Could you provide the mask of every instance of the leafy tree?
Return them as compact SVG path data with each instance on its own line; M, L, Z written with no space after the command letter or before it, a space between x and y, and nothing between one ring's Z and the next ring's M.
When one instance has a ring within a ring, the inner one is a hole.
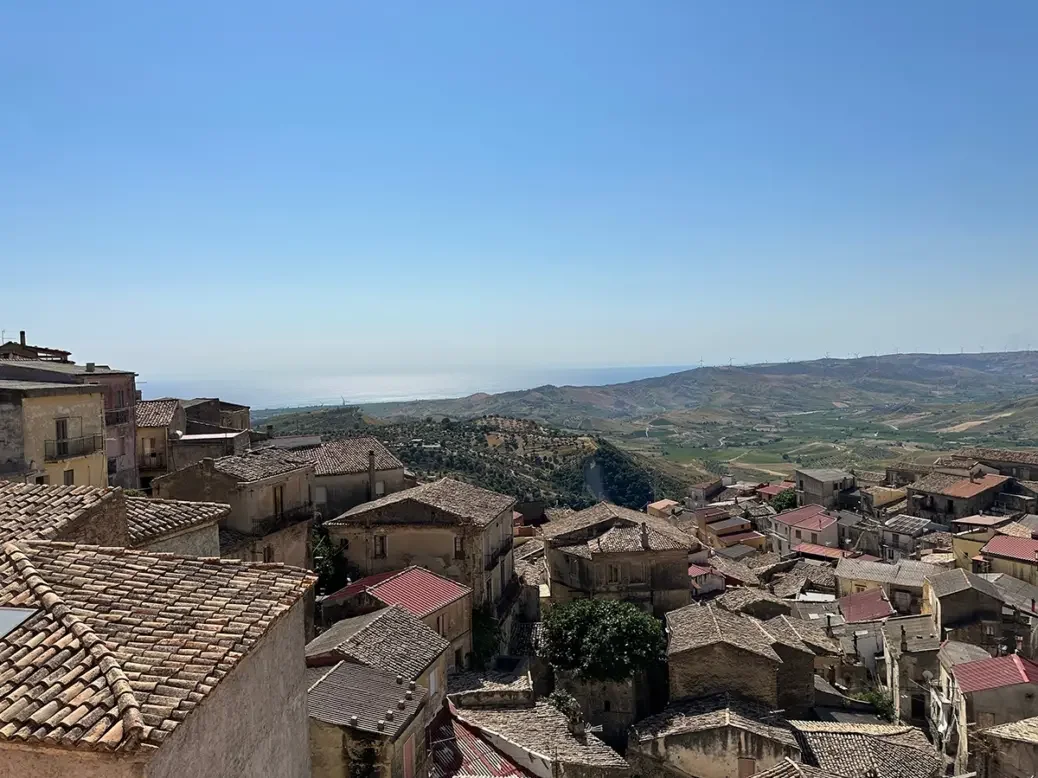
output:
M665 636L658 620L629 603L620 601L584 599L553 607L544 620L541 653L555 669L575 671L582 679L594 681L623 681L663 660L666 644Z
M797 507L797 500L795 491L791 488L780 492L771 500L771 505L779 512Z
M501 639L501 627L491 614L488 603L483 606L473 610L472 617L473 650L471 656L471 664L476 669L485 669L489 667L493 659L497 655Z
M317 591L324 594L332 593L347 585L348 581L360 577L360 571L348 562L342 551L342 543L333 543L325 526L321 525L313 528L311 535L311 543L314 569L318 576Z

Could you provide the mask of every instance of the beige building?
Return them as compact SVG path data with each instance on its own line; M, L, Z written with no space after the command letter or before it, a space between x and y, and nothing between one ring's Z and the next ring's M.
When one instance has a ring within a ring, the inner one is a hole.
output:
M178 778L195 775L211 778L305 778L310 775L304 648L304 601L315 580L305 571L215 559L190 559L131 550L35 542L5 544L0 551L0 605L5 609L0 696L0 775L42 778Z
M105 420L103 388L95 384L59 383L0 379L0 479L31 483L73 485L104 486L109 483L105 447Z
M346 661L341 661L332 666L309 668L306 682L310 721L309 734L313 778L352 778L356 776L377 776L381 778L417 778L425 775L426 753L425 721L427 709L426 689L397 675Z
M355 506L404 490L404 465L381 442L372 437L361 437L323 443L317 447L298 449L295 455L313 463L315 470L315 505L324 517L336 517Z
M922 607L923 585L926 578L943 572L943 568L920 561L903 559L892 565L876 561L845 557L838 561L836 569L837 595L841 597L871 589L882 589L900 614L920 613Z
M418 565L472 587L474 608L487 603L502 608L519 595L519 587L514 575L512 509L515 503L514 498L445 477L439 481L404 490L355 507L325 524L332 542L343 543L342 554L365 575L398 570L413 565Z
M230 514L221 521L221 556L249 561L281 562L303 568L311 567L309 536L313 513L312 495L313 481L313 466L274 448L239 455L205 460L188 467L155 479L152 483L152 491L158 497L165 499L220 502L230 504Z
M400 675L406 681L414 681L428 692L428 719L433 718L443 705L446 692L446 677L450 644L443 636L438 634L402 607L394 606L367 614L338 621L306 645L306 662L309 667L326 667L341 661L363 664L393 675Z
M691 590L688 572L688 555L692 544L684 533L664 520L607 503L600 504L546 525L544 533L545 554L551 603L562 603L581 598L615 599L632 603L659 616L689 603Z
M219 522L231 514L228 504L166 500L128 496L125 500L129 544L135 548L156 552L167 552L185 556L208 557L220 557Z
M192 463L190 462L178 463L172 449L173 442L179 439L186 432L187 424L186 413L180 400L173 398L164 398L137 402L135 411L137 423L136 427L138 464L142 489L149 490L153 479Z
M828 509L839 507L841 494L853 490L856 485L856 480L853 474L835 469L797 469L793 472L799 506L818 505Z
M378 574L361 579L323 598L321 603L322 621L328 623L396 605L402 607L450 642L447 667L452 670L465 668L472 650L472 589L420 567L413 566L399 572Z

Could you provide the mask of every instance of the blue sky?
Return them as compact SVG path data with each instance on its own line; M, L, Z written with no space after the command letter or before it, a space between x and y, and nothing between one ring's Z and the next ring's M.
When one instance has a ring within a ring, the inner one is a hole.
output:
M158 377L245 375L257 370L330 375L542 366L671 365L914 350L1038 347L1034 291L1038 275L1038 48L1033 45L1038 6L1030 2L596 2L154 3L40 1L0 5L0 258L4 271L0 328L29 330L33 340Z

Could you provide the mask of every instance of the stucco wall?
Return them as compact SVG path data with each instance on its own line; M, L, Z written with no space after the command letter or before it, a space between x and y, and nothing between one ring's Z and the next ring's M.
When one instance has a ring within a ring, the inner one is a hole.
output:
M87 394L75 394L44 397L24 397L22 404L22 427L26 462L32 460L46 472L51 484L64 484L64 471L74 470L74 485L108 486L107 463L104 444L100 445L100 450L85 456L73 456L53 462L45 462L45 441L56 439L56 419L68 418L68 438L93 435L105 436L103 401L103 395L100 391Z
M268 633L259 643L169 737L149 765L146 778L183 778L188 775L210 778L309 778L310 762L304 652L304 601L299 601Z
M599 735L604 741L617 748L621 748L626 744L628 728L636 721L649 714L649 686L647 677L643 674L622 682L597 682L580 680L573 672L557 671L556 676L556 688L561 688L573 696L580 706L587 724L591 726L601 726L603 731Z
M140 547L146 550L157 552L167 552L185 556L206 557L220 557L219 530L216 523L172 536L160 539Z
M728 691L735 692L768 705L777 705L777 663L752 652L724 644L716 644L697 650L684 652L668 656L670 699L676 699L688 696L695 697Z
M28 459L24 456L23 439L23 415L20 396L14 395L0 400L0 475L13 472L5 468L4 464L10 460L15 463L27 463Z
M311 521L303 521L273 532L239 547L225 551L222 557L257 562L271 561L308 569L312 567L309 544ZM265 550L270 549L269 560L265 560Z
M998 738L990 738L991 745L989 749L985 749L977 761L978 778L1032 778L1038 774L1038 745L1021 741Z
M1034 564L1013 560L999 558L990 556L991 570L992 573L1002 573L1027 582L1032 585L1038 585L1038 564Z
M326 489L326 501L322 507L322 513L327 518L333 518L356 506L373 499L368 493L368 472L320 476L315 478L315 486ZM383 482L384 496L404 489L404 473L402 467L388 470L376 470L375 482Z
M798 762L800 758L799 749L794 746L756 735L734 727L722 727L714 730L673 735L644 743L632 741L627 752L627 757L636 775L645 778L661 775L660 763L696 778L735 778L739 776L739 758L754 759L754 772L760 772L774 766L787 757Z
M417 564L441 575L465 582L466 567L465 560L454 558L454 536L461 534L461 528L448 526L424 527L389 525L376 525L369 529L353 525L345 526L329 525L329 536L335 541L348 540L348 546L344 551L346 558L366 575L385 571L398 570L413 564ZM374 558L374 534L386 534L386 557Z

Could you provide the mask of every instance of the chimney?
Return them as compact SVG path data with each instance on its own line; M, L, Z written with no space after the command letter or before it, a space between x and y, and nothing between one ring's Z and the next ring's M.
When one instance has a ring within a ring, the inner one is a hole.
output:
M26 332L23 330L19 332L20 340L20 345L24 347L25 345L26 347Z
M85 370L87 373L91 373L95 372L96 365L92 362L88 362L85 366Z
M643 549L648 550L649 548L649 540L648 527L646 523L642 522L640 527L641 535L641 544Z
M901 629L900 644L900 648L902 652L907 652L908 646L906 631L904 626L902 624Z
M268 436L269 437L273 437L274 428L272 424L267 424L266 427L266 432Z
M402 674L398 674L396 677L396 682L398 685L402 685L404 680Z
M354 727L358 726L358 720L359 722L358 716L354 715L353 714L350 718L350 725Z
M369 500L375 500L375 453L373 449L368 451L368 482Z

